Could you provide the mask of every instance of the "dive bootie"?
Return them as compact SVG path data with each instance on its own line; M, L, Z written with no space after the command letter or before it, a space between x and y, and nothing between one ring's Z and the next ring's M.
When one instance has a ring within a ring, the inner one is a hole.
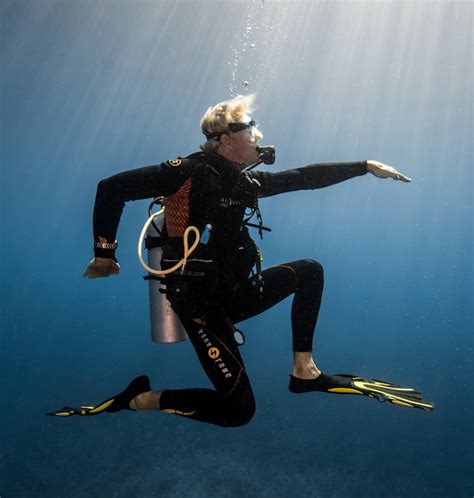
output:
M141 393L151 391L150 382L148 376L142 375L132 380L125 390L95 406L87 405L81 405L79 408L65 407L60 410L45 414L51 416L63 416L61 417L76 415L85 416L96 415L104 412L113 413L123 410L131 410L129 406L130 403L133 398Z
M426 411L433 411L434 404L423 400L420 392L410 387L405 387L378 380L366 380L359 376L343 374L333 376L327 374L321 373L316 379L300 379L291 375L290 376L289 390L294 393L302 393L315 391L339 394L349 394L360 395L375 398L381 402L388 401L395 405L422 409Z

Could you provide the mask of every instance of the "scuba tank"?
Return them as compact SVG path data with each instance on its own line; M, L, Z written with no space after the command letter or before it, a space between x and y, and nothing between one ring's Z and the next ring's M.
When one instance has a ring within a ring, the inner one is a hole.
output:
M149 295L151 330L151 336L153 341L159 343L175 343L184 341L189 338L179 318L173 310L164 292L162 283L160 278L150 273L145 278L149 283ZM162 245L163 239L161 235L164 227L164 211L150 216L150 223L146 231L145 246L147 250L147 256L148 266L159 271L161 270ZM156 200L150 206L150 212L152 206Z

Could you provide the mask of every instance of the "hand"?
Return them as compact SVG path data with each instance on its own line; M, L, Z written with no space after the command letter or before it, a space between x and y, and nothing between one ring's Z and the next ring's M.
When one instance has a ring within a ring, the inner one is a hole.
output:
M87 278L104 278L113 275L119 274L120 270L120 265L114 259L110 258L100 258L96 257L89 263L85 271L84 270L83 276Z
M411 178L404 175L399 172L394 168L377 161L372 160L368 160L367 163L368 171L377 177L382 179L391 178L398 181L402 181L408 183L412 181Z

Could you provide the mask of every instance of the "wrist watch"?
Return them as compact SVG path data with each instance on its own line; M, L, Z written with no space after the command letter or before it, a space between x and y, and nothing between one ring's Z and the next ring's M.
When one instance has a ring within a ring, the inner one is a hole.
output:
M109 242L103 237L98 237L98 241L94 243L94 248L99 249L105 249L114 250L117 248L118 244L116 240L112 243L113 242Z

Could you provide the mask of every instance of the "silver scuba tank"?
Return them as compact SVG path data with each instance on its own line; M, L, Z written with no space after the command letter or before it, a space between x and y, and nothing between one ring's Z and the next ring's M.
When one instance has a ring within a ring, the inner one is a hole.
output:
M159 343L172 343L181 342L189 338L179 318L173 310L165 294L160 292L164 285L151 274L149 274L149 297L152 341ZM147 244L147 258L149 267L157 270L161 270L161 265L162 247L157 247L153 244ZM154 225L161 231L164 226L164 221L165 215L162 213L154 218ZM146 233L147 237L155 238L160 236L151 222Z

